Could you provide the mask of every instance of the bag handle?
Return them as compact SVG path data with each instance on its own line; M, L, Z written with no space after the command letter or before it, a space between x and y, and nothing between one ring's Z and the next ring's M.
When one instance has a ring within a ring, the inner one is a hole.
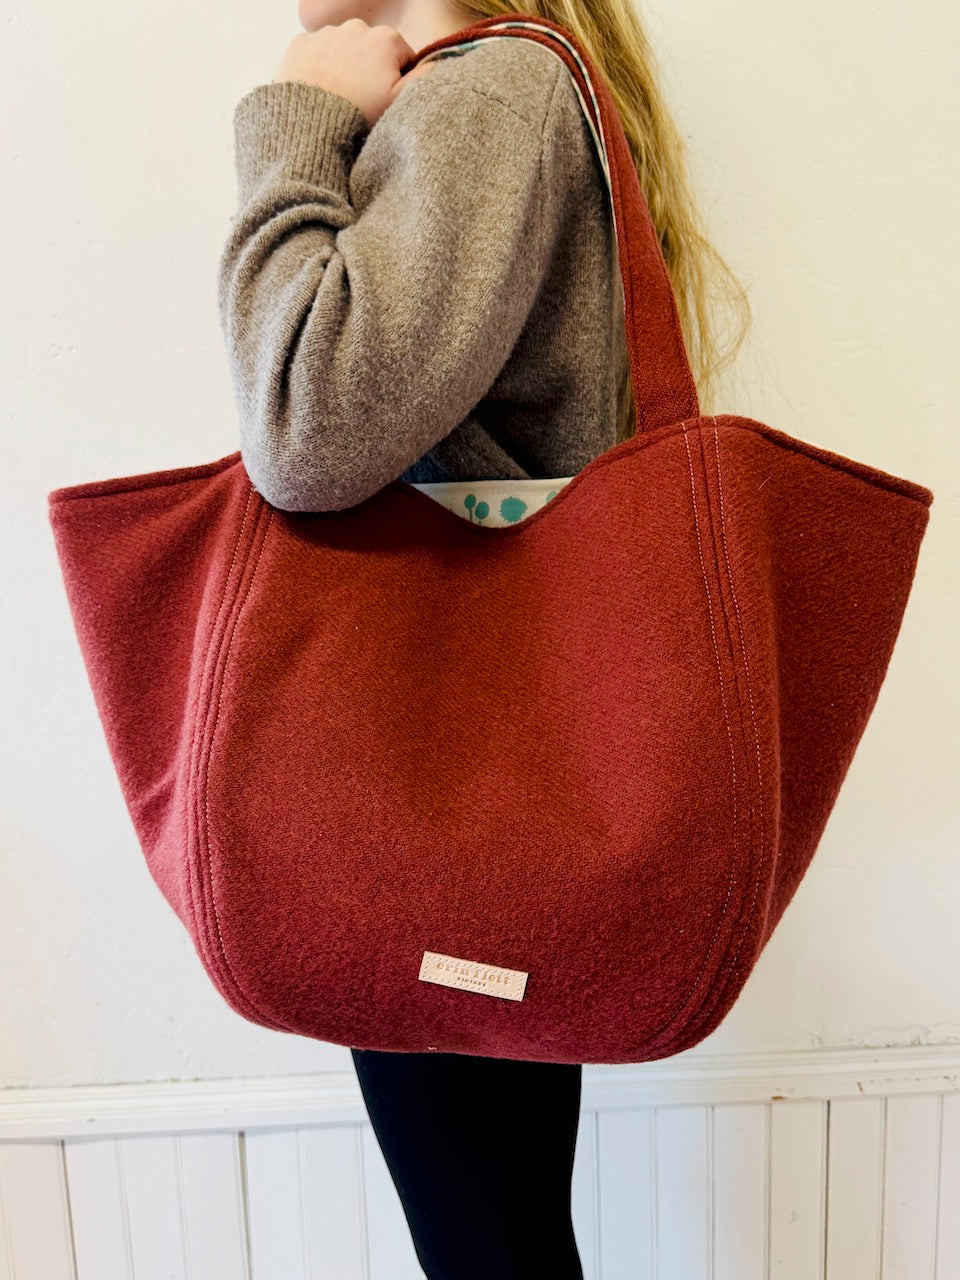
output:
M549 19L518 14L484 18L430 44L418 53L415 64L440 51L472 47L484 39L521 37L535 41L557 55L568 67L597 151L610 195L617 244L627 343L637 415L637 434L700 415L698 397L687 357L676 302L669 273L616 106L608 88L574 34Z

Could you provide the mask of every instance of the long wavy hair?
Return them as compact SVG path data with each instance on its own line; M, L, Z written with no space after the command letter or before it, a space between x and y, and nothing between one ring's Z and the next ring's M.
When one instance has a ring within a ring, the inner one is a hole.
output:
M721 411L715 406L719 375L732 364L750 328L751 314L745 288L708 238L688 172L685 142L669 111L659 85L654 51L632 0L460 0L457 6L481 19L515 13L552 20L576 36L607 85L618 110L671 279L692 374L703 414ZM629 366L625 364L620 385L617 442L636 434L637 423ZM720 321L714 303L726 301L739 321L732 340L722 341Z

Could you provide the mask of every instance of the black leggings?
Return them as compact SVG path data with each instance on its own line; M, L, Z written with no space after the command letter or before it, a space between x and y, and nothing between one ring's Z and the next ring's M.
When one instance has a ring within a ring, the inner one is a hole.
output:
M351 1052L371 1124L397 1190L419 1260L428 1280L582 1280L583 1272L573 1232L571 1213L571 1177L579 1118L582 1066L431 1052L392 1052L351 1048Z

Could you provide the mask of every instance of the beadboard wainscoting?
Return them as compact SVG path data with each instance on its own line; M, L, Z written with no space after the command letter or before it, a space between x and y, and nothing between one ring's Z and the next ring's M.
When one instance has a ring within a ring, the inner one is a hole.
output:
M573 1194L574 1222L587 1280L960 1280L960 1045L724 1057L693 1055L633 1066L585 1066ZM353 1069L311 1076L0 1090L0 1280L418 1280L422 1277L389 1174L367 1118Z

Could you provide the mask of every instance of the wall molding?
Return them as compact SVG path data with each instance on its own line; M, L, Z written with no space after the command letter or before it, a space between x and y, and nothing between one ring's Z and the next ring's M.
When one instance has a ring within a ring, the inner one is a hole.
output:
M0 1089L0 1141L131 1134L205 1132L359 1123L368 1119L354 1071L350 1070L281 1076L175 1080ZM624 1065L584 1065L581 1108L590 1111L669 1105L741 1103L960 1092L960 1043L943 1045L811 1050L778 1053L714 1055L688 1053L647 1063Z

